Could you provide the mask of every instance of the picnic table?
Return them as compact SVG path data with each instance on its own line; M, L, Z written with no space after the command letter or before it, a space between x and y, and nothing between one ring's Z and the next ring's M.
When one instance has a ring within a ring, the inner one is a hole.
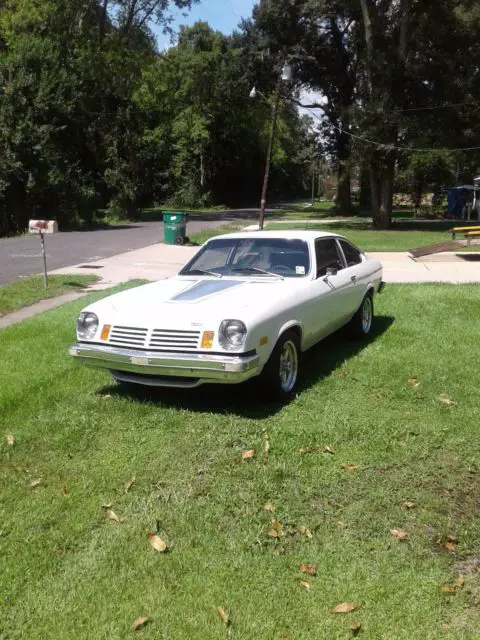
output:
M480 237L480 226L473 226L469 226L457 227L450 229L453 241L455 238L457 233L462 233L467 240L467 244L469 245L472 238Z

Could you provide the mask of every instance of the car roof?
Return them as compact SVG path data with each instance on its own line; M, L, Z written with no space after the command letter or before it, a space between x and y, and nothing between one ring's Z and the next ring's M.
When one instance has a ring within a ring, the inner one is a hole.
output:
M286 239L294 239L308 241L314 240L318 238L337 237L342 237L337 234L329 232L317 230L280 230L270 231L248 231L238 232L216 236L210 240L221 239L265 238Z

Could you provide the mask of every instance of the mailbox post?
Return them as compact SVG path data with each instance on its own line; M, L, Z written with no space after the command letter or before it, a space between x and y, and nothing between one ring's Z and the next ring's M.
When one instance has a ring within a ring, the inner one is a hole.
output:
M45 288L48 288L48 278L46 257L45 244L45 234L52 234L58 232L58 226L56 221L50 220L51 221L43 220L29 220L29 233L40 235L41 243L41 247L44 271L44 284Z

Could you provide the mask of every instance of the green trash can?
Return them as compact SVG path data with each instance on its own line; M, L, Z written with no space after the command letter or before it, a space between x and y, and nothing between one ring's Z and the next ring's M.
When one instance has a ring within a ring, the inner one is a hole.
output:
M186 229L188 218L188 212L163 211L164 233L164 240L165 244L174 245L172 244L182 245L188 242L188 238L186 235Z

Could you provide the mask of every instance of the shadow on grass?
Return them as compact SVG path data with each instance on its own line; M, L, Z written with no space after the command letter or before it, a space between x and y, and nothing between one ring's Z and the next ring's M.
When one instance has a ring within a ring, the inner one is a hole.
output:
M245 418L260 420L273 416L283 408L283 403L270 401L264 397L259 384L254 379L240 385L215 385L207 384L195 389L173 389L144 387L140 385L107 385L97 392L102 395L109 394L114 396L134 399L140 402L152 403L162 407L186 410L202 413L231 414ZM395 321L392 316L377 316L368 339L364 341L353 341L345 337L343 329L329 337L303 355L303 368L298 393L305 391L327 377L350 358L354 356L383 335Z

